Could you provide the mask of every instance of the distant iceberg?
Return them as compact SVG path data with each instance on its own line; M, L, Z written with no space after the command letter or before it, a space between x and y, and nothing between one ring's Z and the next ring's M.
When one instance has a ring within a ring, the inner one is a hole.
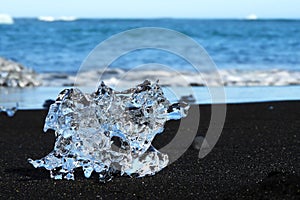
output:
M246 19L247 20L257 20L258 19L257 15L253 14L251 14L247 16Z
M55 18L51 16L42 16L38 17L38 20L42 21L51 22L55 21Z
M59 17L55 20L60 21L73 21L77 20L77 18L73 16L63 16Z
M5 14L0 14L0 24L13 24L14 22L13 18L9 15Z
M42 21L48 22L61 21L73 21L77 20L77 18L73 16L63 16L59 17L47 16L41 16L37 18L39 19L37 20Z

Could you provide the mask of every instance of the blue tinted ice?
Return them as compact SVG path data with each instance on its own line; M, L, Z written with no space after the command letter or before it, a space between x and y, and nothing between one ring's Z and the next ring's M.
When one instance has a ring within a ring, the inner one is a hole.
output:
M8 108L1 106L0 107L0 113L3 112L7 114L7 116L12 117L14 116L18 109L18 104L16 104L16 106Z
M45 122L44 131L50 129L55 130L56 140L54 150L45 157L39 160L28 160L35 167L43 167L50 171L51 177L55 179L74 179L74 170L81 167L86 177L90 177L93 171L99 174L100 181L106 181L111 179L113 174L120 173L118 174L139 177L147 175L152 175L164 168L168 163L168 155L160 152L153 147L151 143L156 135L163 132L165 122L172 119L179 119L186 116L189 106L183 103L177 104L172 104L166 99L160 86L156 83L151 84L148 80L134 88L120 92L116 91L102 83L96 92L91 94L84 94L78 89L66 89L60 93L55 103L51 105Z

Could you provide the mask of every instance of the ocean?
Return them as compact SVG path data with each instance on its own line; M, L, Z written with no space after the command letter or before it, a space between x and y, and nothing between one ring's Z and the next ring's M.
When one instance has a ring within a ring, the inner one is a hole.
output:
M170 29L180 32L193 39L205 49L215 64L224 81L224 86L238 87L241 92L245 91L246 86L264 87L278 86L282 88L300 85L300 20L225 20L201 19L79 19L68 21L43 21L36 19L25 19L19 18L14 20L14 25L0 25L0 56L16 61L36 71L41 76L43 88L70 86L84 60L97 45L114 35L127 30L144 27L157 27ZM136 51L121 57L111 64L109 74L106 81L111 85L116 78L137 66L147 65L147 71L143 70L137 81L142 81L152 71L162 74L169 80L174 79L165 85L182 87L189 85L180 84L173 71L160 69L160 65L173 68L176 72L183 73L188 77L190 85L198 81L195 73L190 70L190 64L185 60L171 53L149 49L142 51ZM99 81L96 71L100 69L95 62L92 68L85 72L85 78L94 82ZM294 92L285 99L298 99ZM148 63L160 63L152 68ZM118 48L123 45L119 43L114 48ZM81 86L87 86L83 81ZM112 53L104 52L104 55ZM14 92L6 92L6 94Z

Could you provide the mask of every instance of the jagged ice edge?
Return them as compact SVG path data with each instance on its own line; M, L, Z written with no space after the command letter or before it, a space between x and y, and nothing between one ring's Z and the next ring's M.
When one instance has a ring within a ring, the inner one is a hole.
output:
M112 179L112 173L118 172L122 175L136 176L141 177L147 175L152 175L164 168L168 162L168 156L156 150L151 144L156 134L163 132L165 122L172 119L179 119L186 116L189 106L183 103L171 104L165 97L158 83L151 84L148 80L134 88L119 92L115 91L107 86L102 82L97 91L90 95L83 94L79 89L68 89L61 92L58 97L55 103L51 105L50 109L45 122L44 131L50 129L55 130L56 138L55 146L53 151L45 157L39 160L28 160L35 167L43 167L50 171L51 177L55 179L62 179L64 174L64 178L74 180L74 168L82 167L86 178L90 177L93 171L98 172L100 181L106 181ZM117 138L120 145L115 145L113 140ZM124 123L117 124L118 120ZM92 119L87 121L84 119ZM111 124L111 121L116 122Z

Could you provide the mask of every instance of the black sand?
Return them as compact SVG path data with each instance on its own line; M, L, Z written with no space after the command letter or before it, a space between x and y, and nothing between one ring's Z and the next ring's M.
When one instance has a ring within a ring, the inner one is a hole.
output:
M228 105L227 117L222 134L217 144L211 153L203 159L197 159L198 151L191 148L177 161L154 176L141 178L116 177L110 182L105 184L99 183L96 174L89 179L84 178L81 169L75 175L75 181L57 181L50 179L49 172L43 169L36 169L27 162L28 158L38 159L44 157L52 150L54 142L54 134L50 132L44 135L42 130L46 111L19 111L14 118L8 118L2 113L0 117L1 142L0 167L0 199L14 198L19 199L49 198L54 199L68 198L75 199L83 198L98 199L165 199L169 198L200 199L300 199L300 102L269 102L264 103ZM164 134L156 138L155 144L159 146L170 139L178 126L178 120L167 123ZM200 105L201 119L198 132L202 135L206 131L210 116L210 105Z

